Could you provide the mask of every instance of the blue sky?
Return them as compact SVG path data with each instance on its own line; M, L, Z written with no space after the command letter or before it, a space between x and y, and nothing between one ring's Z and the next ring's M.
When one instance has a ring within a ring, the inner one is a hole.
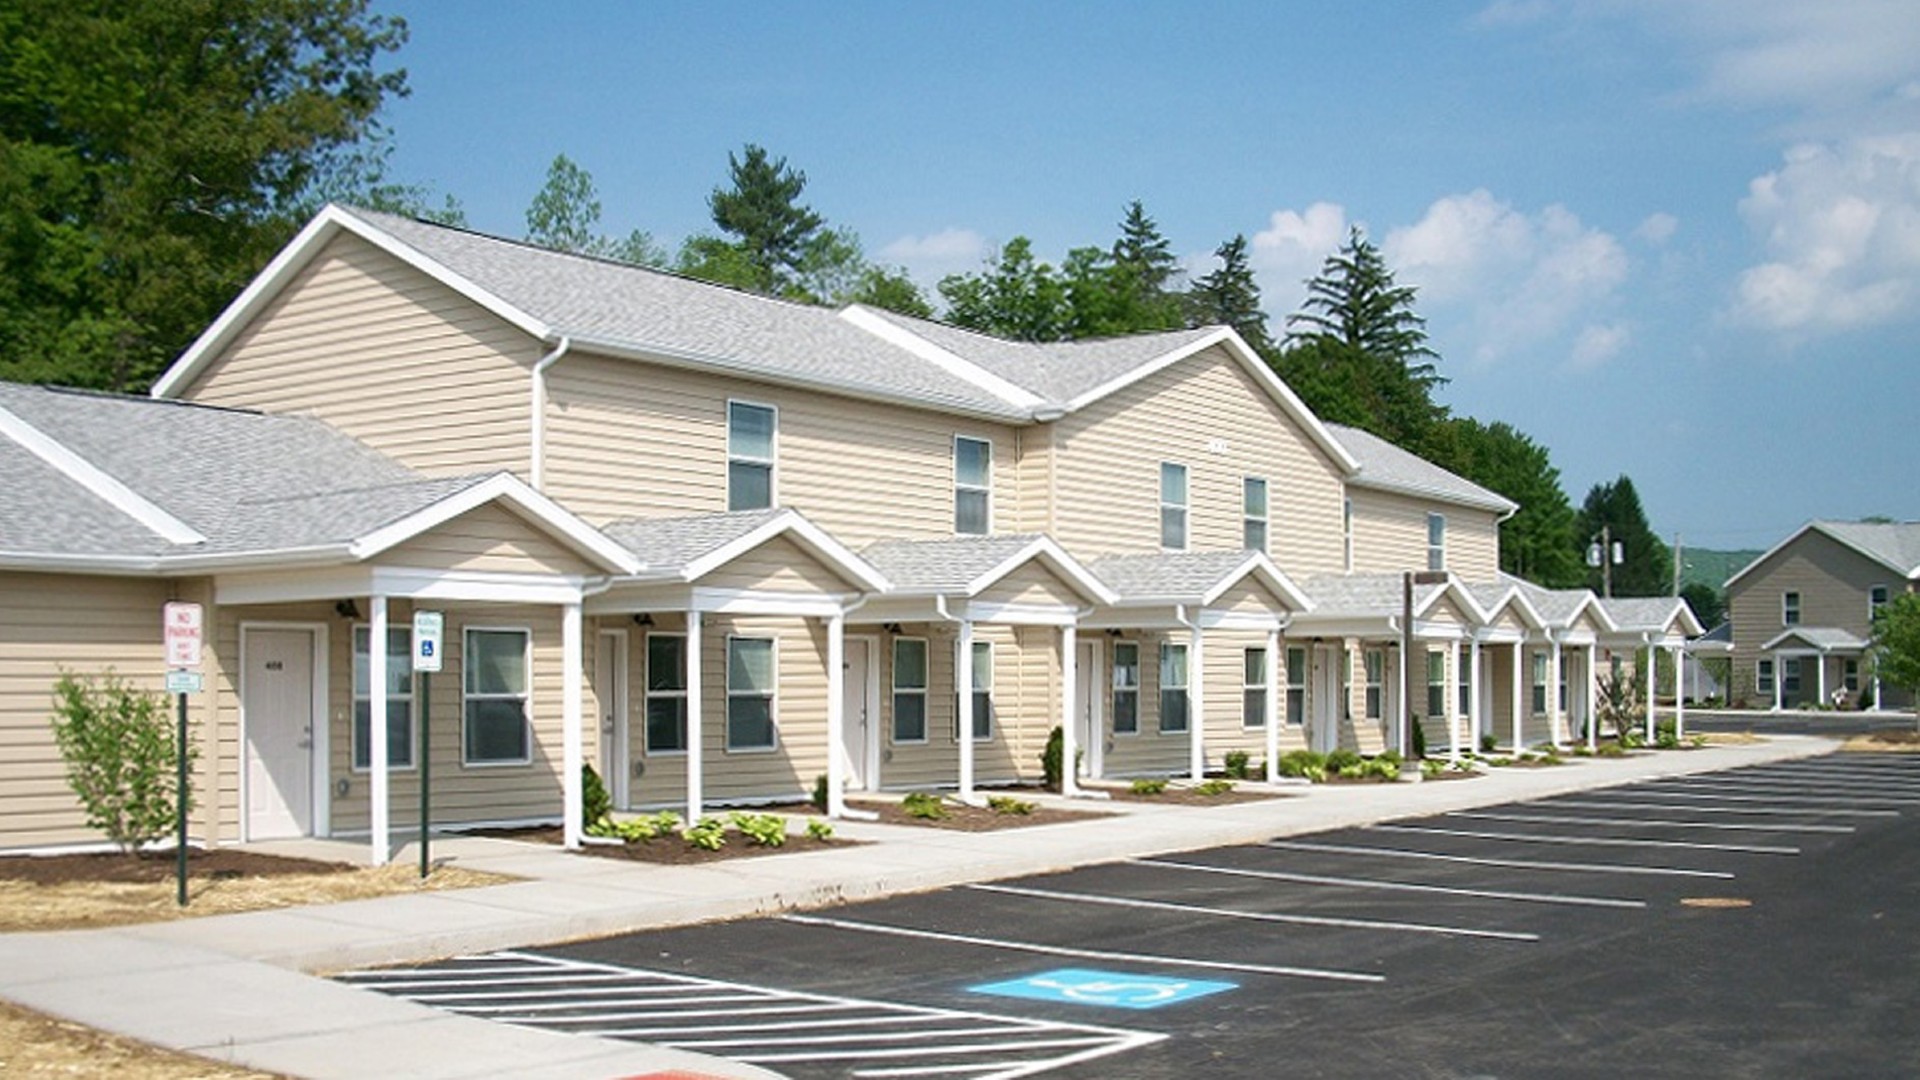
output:
M709 227L704 198L725 177L728 152L757 142L808 174L807 201L833 224L856 229L871 257L905 267L923 282L977 268L994 247L1022 234L1055 261L1071 246L1111 244L1126 202L1138 197L1197 274L1223 239L1246 233L1276 327L1351 224L1364 227L1419 296L1455 411L1515 424L1548 446L1576 506L1593 483L1630 474L1659 533L1705 547L1769 546L1808 517L1920 516L1913 417L1920 395L1920 8L1910 0L1519 0L1472 3L492 3L473 0L375 0L376 10L406 17L413 37L400 55L414 93L388 110L398 176L459 197L475 229L516 237L553 156L566 152L596 177L610 235L642 227L669 245Z

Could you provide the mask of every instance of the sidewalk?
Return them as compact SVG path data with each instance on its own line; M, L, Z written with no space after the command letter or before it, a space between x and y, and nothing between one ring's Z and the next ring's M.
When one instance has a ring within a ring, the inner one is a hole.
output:
M1474 780L1280 789L1273 801L1204 807L1082 800L1069 805L1117 815L1079 822L978 833L845 821L836 835L867 842L848 849L745 858L702 866L670 867L566 854L556 848L495 839L451 837L434 841L434 855L468 867L526 878L515 884L91 931L0 935L0 998L162 1046L297 1076L533 1077L638 1076L678 1069L704 1076L765 1077L776 1074L717 1058L613 1040L566 1036L458 1016L313 977L321 973L787 910L1056 870L1093 863L1259 840L1831 752L1834 741L1782 735L1765 743L1604 759L1574 759L1560 768L1500 769ZM258 849L359 861L365 844L302 840Z

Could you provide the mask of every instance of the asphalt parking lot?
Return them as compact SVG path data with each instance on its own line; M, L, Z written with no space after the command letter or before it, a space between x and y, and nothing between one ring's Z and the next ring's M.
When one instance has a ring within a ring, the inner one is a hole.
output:
M1490 1076L1920 1076L1920 1031L1910 1017L1920 997L1920 854L1912 822L1920 809L1920 757L1836 755L1152 859L763 919L677 929L346 976L348 980L475 1016L675 1045L753 1062L799 1078L863 1076L1059 1077Z

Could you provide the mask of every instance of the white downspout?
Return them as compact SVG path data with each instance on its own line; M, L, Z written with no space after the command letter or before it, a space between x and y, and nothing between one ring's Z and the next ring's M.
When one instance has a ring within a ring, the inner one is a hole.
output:
M545 376L548 369L571 350L571 337L562 335L554 348L539 359L531 370L530 401L530 486L537 491L543 490L544 458L544 418L547 398Z

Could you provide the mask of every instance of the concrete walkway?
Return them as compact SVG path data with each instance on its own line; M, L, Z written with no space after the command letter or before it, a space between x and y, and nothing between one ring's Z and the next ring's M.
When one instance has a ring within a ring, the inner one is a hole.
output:
M1501 769L1469 781L1281 788L1272 801L1209 807L1082 801L1067 805L1114 814L1077 822L980 833L846 821L836 835L868 842L847 849L744 858L701 866L668 867L568 854L556 848L495 839L452 837L435 841L434 854L464 866L527 879L506 885L101 930L0 935L0 997L105 1030L224 1061L297 1076L531 1077L637 1076L673 1070L723 1077L767 1077L775 1074L722 1059L614 1040L570 1036L461 1017L315 977L320 973L781 911L1063 869L1092 863L1240 843L1831 752L1834 741L1782 735L1760 744L1573 761L1557 768ZM277 852L361 861L365 844L305 841L256 847Z

